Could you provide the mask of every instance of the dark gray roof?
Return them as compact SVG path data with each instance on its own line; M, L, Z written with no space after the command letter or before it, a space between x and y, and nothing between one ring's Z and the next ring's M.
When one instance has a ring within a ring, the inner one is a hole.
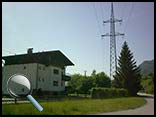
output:
M23 64L32 63L38 63L48 65L52 65L64 67L65 66L74 65L61 51L57 50L55 51L51 51L41 52L28 54L24 54L9 56L4 56L1 58L5 60L5 65Z

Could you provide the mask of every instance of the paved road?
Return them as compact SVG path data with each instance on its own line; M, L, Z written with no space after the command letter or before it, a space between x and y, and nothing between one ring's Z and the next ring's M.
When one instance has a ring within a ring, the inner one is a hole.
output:
M15 103L15 99L13 98L2 98L2 104L14 104ZM30 102L25 100L21 100L17 99L17 103L30 103Z
M131 109L123 111L111 112L102 113L96 114L94 115L154 115L154 97L151 97L150 95L150 97L146 95L144 98L147 100L147 103L143 106L136 109Z

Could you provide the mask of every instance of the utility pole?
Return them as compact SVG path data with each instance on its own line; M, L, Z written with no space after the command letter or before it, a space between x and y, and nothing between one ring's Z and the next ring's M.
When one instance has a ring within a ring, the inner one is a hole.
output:
M111 16L109 20L105 21L103 21L103 24L108 23L110 23L110 33L111 34L107 33L104 35L100 35L103 37L110 37L110 76L111 80L114 74L117 69L117 62L116 47L116 36L123 36L125 35L117 32L116 34L115 29L115 24L116 22L120 22L121 24L122 20L119 20L114 17L113 2L111 4Z
M84 74L85 78L86 77L86 73L87 71L85 69Z

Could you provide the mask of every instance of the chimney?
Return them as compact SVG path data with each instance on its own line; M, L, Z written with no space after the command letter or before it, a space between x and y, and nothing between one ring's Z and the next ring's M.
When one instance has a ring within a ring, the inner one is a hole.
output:
M33 52L33 48L28 48L27 53L28 54L32 54Z

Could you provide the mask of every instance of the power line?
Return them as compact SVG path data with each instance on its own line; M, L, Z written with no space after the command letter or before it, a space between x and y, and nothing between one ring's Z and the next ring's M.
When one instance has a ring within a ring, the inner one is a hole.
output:
M104 13L105 15L104 6L106 4L102 4L101 2L100 6L102 15L100 16L102 16L102 20L106 19L105 18L105 16ZM103 23L102 31L104 31L104 25Z
M94 11L95 11L95 15L96 17L99 30L100 35L102 32L101 33L100 23L98 17L96 8L95 3L93 3Z
M126 5L125 4L122 8L121 18L122 20L125 14L125 9Z
M104 19L104 15L103 6L101 3L100 5L102 16L103 20Z
M131 17L134 7L134 3L133 2L128 16L127 22L124 29L124 34L126 31L126 29L128 25L130 17Z

